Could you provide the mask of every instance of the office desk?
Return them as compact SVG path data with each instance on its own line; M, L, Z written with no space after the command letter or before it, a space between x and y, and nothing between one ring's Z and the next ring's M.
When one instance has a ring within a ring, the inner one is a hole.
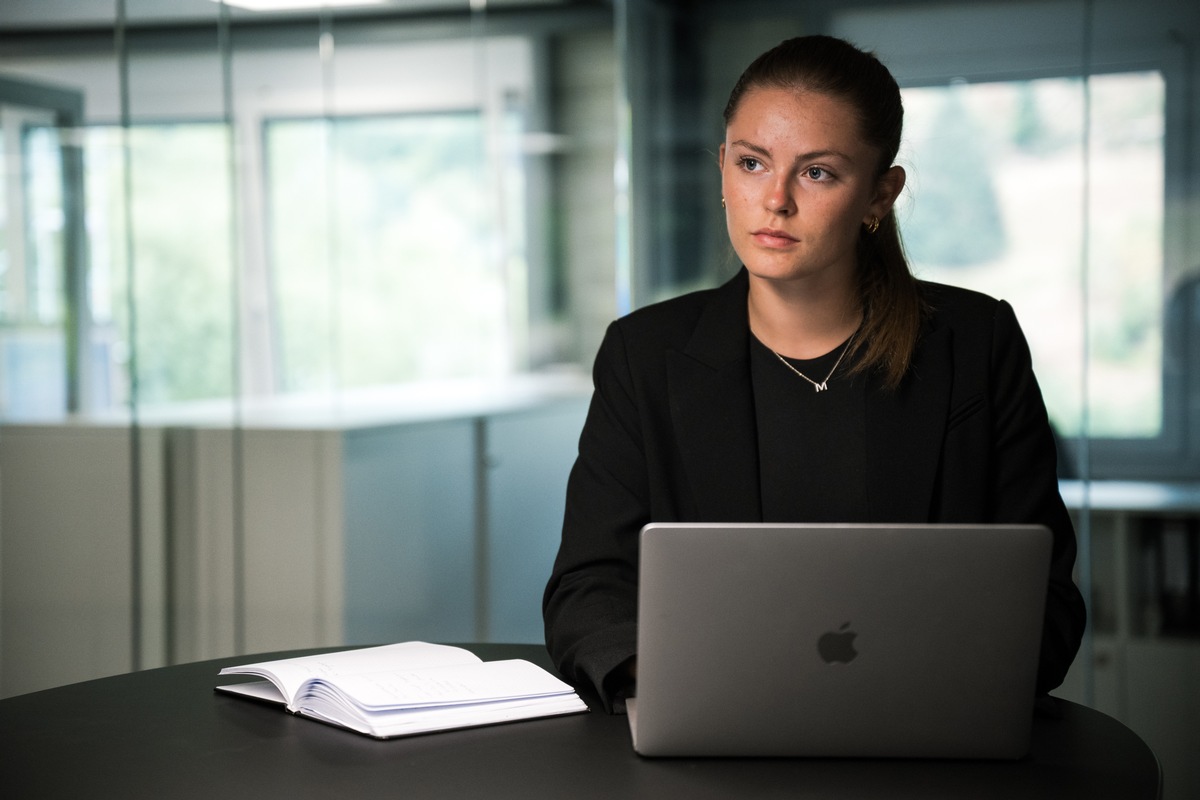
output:
M1158 763L1149 748L1121 723L1086 707L1063 701L1061 719L1037 718L1030 757L1017 762L776 759L642 759L632 751L626 719L601 712L381 741L289 715L276 708L213 692L219 667L288 655L270 654L188 664L105 678L0 700L0 790L6 798L303 798L613 798L767 798L772 797L913 798L1153 798L1159 795ZM468 645L485 660L519 657L549 667L544 648L530 645Z

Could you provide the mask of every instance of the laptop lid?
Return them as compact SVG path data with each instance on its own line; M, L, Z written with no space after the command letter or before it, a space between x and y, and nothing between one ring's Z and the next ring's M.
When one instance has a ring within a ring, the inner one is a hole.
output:
M652 523L641 532L637 694L630 716L636 752L644 755L841 756L872 757L1018 758L1028 750L1052 537L1043 526Z

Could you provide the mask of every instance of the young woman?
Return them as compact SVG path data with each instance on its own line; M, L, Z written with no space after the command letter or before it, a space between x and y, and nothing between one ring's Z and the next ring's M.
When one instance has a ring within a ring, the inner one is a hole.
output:
M744 266L729 283L639 310L611 324L594 363L595 391L569 482L561 547L543 600L548 649L566 679L594 687L609 710L636 680L636 620L639 530L650 521L1041 523L1055 533L1037 691L1044 693L1060 684L1078 648L1086 621L1083 600L1071 577L1077 551L1073 528L1057 488L1055 443L1022 333L1009 304L970 291L916 281L904 257L892 208L905 183L905 171L893 163L900 144L903 111L898 86L881 62L841 40L814 35L786 41L751 63L734 88L725 111L726 134L718 156L729 237Z

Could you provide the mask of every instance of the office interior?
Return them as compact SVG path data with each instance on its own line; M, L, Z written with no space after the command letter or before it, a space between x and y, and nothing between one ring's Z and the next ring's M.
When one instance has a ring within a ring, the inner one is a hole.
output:
M1090 602L1089 634L1061 695L1105 711L1136 730L1163 760L1166 797L1200 796L1200 789L1200 437L1200 9L1186 0L843 0L391 0L271 4L266 0L6 0L0 19L0 105L4 190L0 200L0 697L163 664L284 649L408 640L541 642L540 595L557 546L567 472L590 394L590 362L608 321L635 308L722 280L738 267L725 236L716 159L724 101L741 68L788 35L830 32L878 53L905 93L907 188L896 211L917 276L979 289L1011 301L1024 328L1060 447L1061 484L1080 536L1079 582Z

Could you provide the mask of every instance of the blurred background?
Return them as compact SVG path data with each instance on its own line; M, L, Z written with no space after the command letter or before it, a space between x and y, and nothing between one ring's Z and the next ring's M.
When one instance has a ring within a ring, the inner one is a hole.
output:
M590 362L608 321L636 307L726 279L738 266L725 234L716 159L727 92L750 59L789 35L832 33L878 53L905 93L908 186L896 212L918 277L976 288L1011 301L1024 327L1061 448L1061 483L1080 535L1079 581L1091 603L1090 634L1061 695L1095 706L1134 727L1164 760L1168 798L1200 796L1200 488L1200 10L1184 0L870 1L834 0L2 0L0 33L0 697L137 668L277 649L404 640L541 642L540 596L557 544L565 483L590 391Z

